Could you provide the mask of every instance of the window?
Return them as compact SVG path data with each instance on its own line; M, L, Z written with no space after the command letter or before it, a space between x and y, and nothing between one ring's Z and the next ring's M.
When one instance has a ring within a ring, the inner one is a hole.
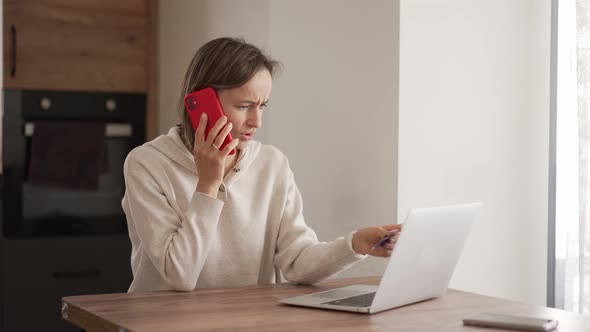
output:
M555 152L554 156L555 166L555 280L553 291L555 307L582 313L590 313L590 166L588 158L588 150L590 141L590 0L553 0L558 7L557 26L557 42L555 118L554 122Z

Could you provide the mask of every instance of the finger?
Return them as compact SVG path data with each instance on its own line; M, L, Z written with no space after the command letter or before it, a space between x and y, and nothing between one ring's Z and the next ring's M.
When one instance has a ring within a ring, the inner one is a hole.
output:
M219 119L211 129L206 139L207 144L211 145L219 133L221 129L225 124L227 121L227 117L224 116Z
M206 129L207 121L207 117L206 113L202 113L199 122L197 129L195 133L195 142L201 143L204 142L204 138Z
M370 250L376 253L381 251L385 249L386 247L394 244L396 242L392 243L386 241L379 244L380 243L378 243L374 245L370 248Z
M399 233L396 234L389 239L392 240L396 241L400 238L401 234Z
M388 231L380 227L377 227L377 233L376 235L380 238L378 239L382 239L385 237L389 239L390 238L397 235L400 231L399 229L395 229Z
M396 238L390 238L387 242L387 244L392 244L396 243L398 239Z
M392 251L393 250L391 250L384 248L380 248L377 250L373 253L370 254L377 257L389 257Z
M221 147L227 136L230 132L233 127L233 124L230 122L225 125L222 130L216 138L214 142L215 145L219 147Z
M236 148L239 142L239 139L235 138L228 144L226 146L222 151L223 155L226 156L230 153L232 149Z
M386 242L383 244L384 249L385 248L389 248L395 246L396 242L397 244L397 239L393 238L390 239Z
M396 230L401 230L403 225L401 224L388 224L390 225L385 225L381 226L384 230L389 231Z

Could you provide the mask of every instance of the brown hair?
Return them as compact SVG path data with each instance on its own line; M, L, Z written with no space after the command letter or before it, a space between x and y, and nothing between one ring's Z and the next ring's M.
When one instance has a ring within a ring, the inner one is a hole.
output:
M189 150L193 151L194 141L194 132L188 114L185 110L183 100L186 94L207 87L211 87L217 91L238 87L249 81L258 71L264 68L268 70L273 78L281 64L265 55L262 50L253 45L246 43L243 39L224 37L209 41L196 52L186 72L182 87L178 106L182 121L180 125L180 132L183 142Z

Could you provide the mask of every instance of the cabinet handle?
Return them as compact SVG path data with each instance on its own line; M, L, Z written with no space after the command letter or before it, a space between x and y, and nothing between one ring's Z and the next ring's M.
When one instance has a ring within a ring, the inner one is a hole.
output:
M84 279L100 277L102 274L102 270L96 269L90 269L86 270L77 270L57 271L52 273L53 278L58 280L67 279Z
M11 78L14 78L16 74L16 60L17 62L16 54L17 44L16 29L14 25L11 25L12 48L12 52L11 57L12 57L11 72Z

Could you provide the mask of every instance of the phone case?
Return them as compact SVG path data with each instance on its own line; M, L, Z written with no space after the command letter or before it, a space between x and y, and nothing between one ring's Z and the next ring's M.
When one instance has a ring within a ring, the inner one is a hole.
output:
M184 101L185 107L188 113L194 132L198 127L201 115L204 111L207 115L207 123L205 133L205 139L207 139L209 132L214 125L224 114L220 103L214 88L209 87L189 93L185 96ZM233 140L230 132L226 137L219 149L221 150ZM235 154L235 149L231 149L230 155Z

